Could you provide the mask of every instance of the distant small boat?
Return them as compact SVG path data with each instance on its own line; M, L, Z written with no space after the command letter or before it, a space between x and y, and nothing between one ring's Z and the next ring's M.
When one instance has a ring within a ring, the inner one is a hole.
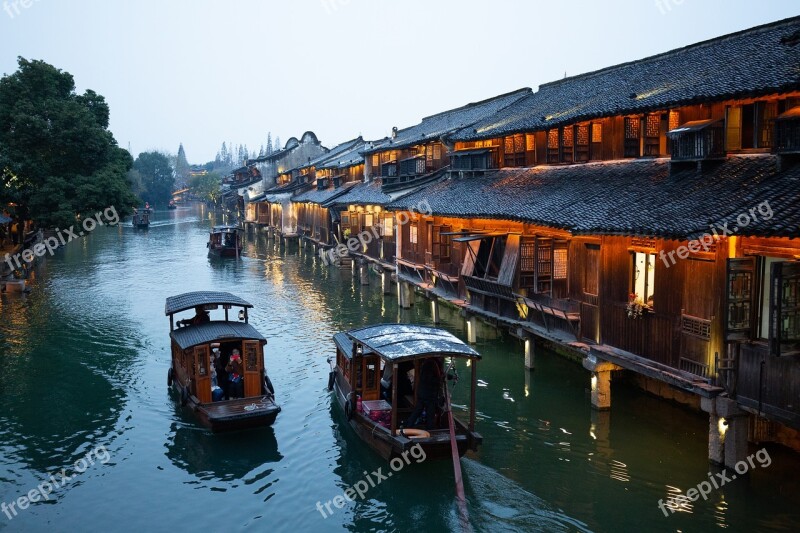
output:
M207 245L209 251L209 255L215 255L221 257L238 257L241 255L242 237L243 230L238 226L230 225L219 225L212 228Z
M148 207L141 209L134 209L132 224L134 228L141 229L145 229L149 228L150 220L150 215L153 211Z
M167 208L171 210L177 209L177 205L174 200L171 200L168 205Z
M248 321L248 309L254 306L231 293L202 291L167 297L164 314L169 315L172 361L168 374L168 386L176 388L181 397L181 404L191 408L203 424L216 432L272 425L281 409L275 402L274 389L265 369L263 348L268 342ZM189 310L195 310L195 317L175 322L174 315ZM212 320L209 311L224 310L224 316ZM233 321L229 315L232 308L240 308ZM241 375L234 375L229 363L240 370ZM231 380L235 376L237 381Z
M450 333L441 329L409 324L384 324L361 328L336 334L333 339L336 347L336 360L329 379L329 388L334 390L335 400L345 412L347 423L364 442L387 460L401 455L417 445L424 449L428 458L449 458L456 448L459 457L469 449L476 450L483 439L475 430L476 409L475 402L477 377L476 366L481 357L477 352ZM452 437L448 428L449 407L446 381L458 378L445 364L445 358L463 358L469 361L471 373L470 398L467 424L453 416ZM420 374L433 371L438 374L446 405L436 405L435 412L426 413L427 429L402 427L417 404L416 391L420 390L421 380Z

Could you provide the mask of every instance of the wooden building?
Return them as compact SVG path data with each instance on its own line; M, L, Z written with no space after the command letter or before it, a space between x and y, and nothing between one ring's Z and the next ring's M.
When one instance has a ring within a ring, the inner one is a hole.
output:
M402 224L396 228L398 280L462 307L469 316L478 316L519 336L556 342L580 356L592 374L592 399L597 408L610 408L610 371L626 370L651 391L683 390L683 398L707 411L711 416L709 458L731 465L740 459L747 439L776 440L800 449L800 363L794 354L800 353L800 262L800 163L800 18L793 18L703 42L656 56L549 83L465 127L440 135L450 163L428 169L445 175L387 207ZM377 157L383 174L398 165L392 184L402 180L399 164L409 160L400 152ZM408 208L425 202L428 212Z
M297 213L299 234L318 247L327 248L333 246L342 240L341 220L338 210L329 210L329 205L364 179L364 160L361 153L369 144L359 137L336 146L329 152L308 164L315 168L313 188L291 199Z

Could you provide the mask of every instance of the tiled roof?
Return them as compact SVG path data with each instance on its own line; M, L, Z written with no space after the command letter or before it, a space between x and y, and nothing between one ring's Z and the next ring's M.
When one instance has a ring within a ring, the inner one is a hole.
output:
M332 201L325 203L324 208L333 205L385 205L392 201L392 197L382 192L380 181L372 181L368 183L359 183L350 189L346 194L339 197Z
M677 106L723 99L773 94L777 92L800 89L800 17L794 17L699 43L640 60L622 64L542 85L537 92L476 123L447 136L451 140L477 140L516 132L535 131L599 117L665 109Z
M318 204L322 204L330 201L348 192L353 187L359 184L361 182L349 182L337 188L327 188L323 190L319 190L315 188L300 195L292 199L292 202L299 202L297 203L308 202Z
M363 154L369 154L387 150L400 149L438 139L444 135L491 116L523 97L531 93L531 88L524 88L513 92L501 95L495 97L423 118L421 123L414 126L398 130L396 138L390 138L376 144L371 148L365 150Z
M492 218L520 221L569 230L575 234L615 234L677 238L693 238L710 231L710 224L724 225L727 221L729 229L737 228L736 235L797 236L800 226L800 164L778 172L775 155L743 155L730 157L699 172L694 167L684 166L683 170L670 173L670 161L666 159L628 160L565 166L544 166L529 168L497 170L480 177L452 178L438 182L388 205L388 209L403 210L409 205L429 205L434 215L468 218ZM739 228L736 221L738 216L757 207L764 202L774 214L768 221L761 214L758 221Z
M362 141L352 146L352 148L340 154L330 158L323 163L317 166L318 169L336 169L340 170L364 163L364 157L362 153L368 143Z
M327 164L336 160L355 149L362 149L365 143L361 137L347 141L336 146L325 153L312 160L301 168L304 168L313 166L317 168L327 168Z

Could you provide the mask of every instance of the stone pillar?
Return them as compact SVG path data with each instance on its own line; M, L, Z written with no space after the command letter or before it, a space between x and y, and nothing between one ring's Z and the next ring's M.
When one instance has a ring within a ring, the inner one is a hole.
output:
M477 344L477 335L478 319L474 316L467 318L466 322L467 330L467 339L468 343L473 344Z
M408 282L402 281L398 281L398 292L400 307L406 309L410 308L414 303L414 289L412 284Z
M598 360L595 355L591 354L583 359L583 366L591 372L591 402L593 407L599 410L606 410L611 408L611 371L620 369L620 367L606 361Z
M740 409L736 401L724 396L719 396L715 398L701 398L701 409L709 414L709 441L708 458L711 463L733 470L737 462L746 459L748 450L748 414Z
M369 280L369 264L364 258L360 262L359 272L360 270L360 284L363 286L369 285L370 281Z
M431 300L431 306L432 320L434 324L438 324L441 322L440 315L440 310L438 298L434 297Z
M535 345L533 337L527 337L524 341L524 354L525 368L529 370L533 370L535 368L534 364L535 358Z
M392 294L392 286L391 271L383 271L381 278L382 278L382 290L384 295Z

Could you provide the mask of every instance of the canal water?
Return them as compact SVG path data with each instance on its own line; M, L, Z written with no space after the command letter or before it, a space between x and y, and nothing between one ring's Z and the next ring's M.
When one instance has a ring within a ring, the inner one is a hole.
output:
M429 305L418 305L410 311L398 310L395 296L383 296L378 276L365 288L347 271L326 268L312 255L291 247L282 250L263 236L249 235L241 261L208 259L205 242L215 216L199 206L156 213L150 231L106 227L70 244L39 265L31 294L0 296L0 503L0 531L216 531L220 530L319 531L442 531L459 529L450 461L413 463L367 492L363 499L320 513L321 507L385 464L352 434L326 389L333 332L375 322L430 322ZM776 448L767 449L771 463L712 491L707 500L673 505L666 518L657 504L708 480L707 418L626 387L615 387L611 413L593 413L588 396L589 375L580 366L546 352L538 353L535 373L524 371L521 346L513 339L480 340L478 404L484 447L462 459L470 519L474 531L797 531L800 527L797 457ZM165 385L170 356L164 298L182 292L207 289L232 291L257 305L250 320L268 338L267 365L282 411L273 428L216 436L199 426ZM463 337L463 320L445 311L443 326ZM463 407L469 390L466 379L456 386L453 402ZM31 506L7 506L33 490ZM48 499L36 498L35 490L40 484Z

